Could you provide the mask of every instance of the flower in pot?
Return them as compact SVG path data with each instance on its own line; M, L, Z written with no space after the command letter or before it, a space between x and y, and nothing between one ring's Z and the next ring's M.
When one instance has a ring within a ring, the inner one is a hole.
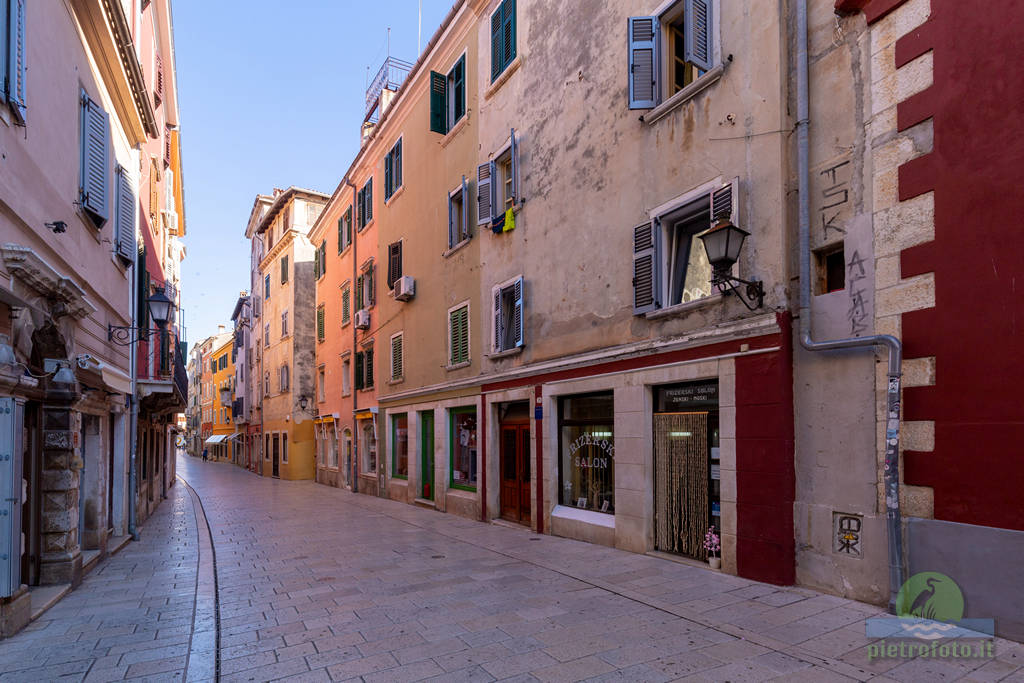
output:
M721 559L719 555L721 548L720 538L713 525L706 531L703 547L708 553L708 558L709 566L713 569L720 569L721 565Z

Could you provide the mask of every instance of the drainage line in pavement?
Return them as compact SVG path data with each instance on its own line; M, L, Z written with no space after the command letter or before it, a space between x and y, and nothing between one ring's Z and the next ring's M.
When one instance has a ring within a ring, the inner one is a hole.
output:
M214 606L214 627L215 640L214 653L215 657L214 666L214 680L219 682L221 675L221 622L219 592L219 583L217 567L216 549L213 540L212 530L201 498L195 490L181 476L177 477L188 489L192 495L193 503L198 503L199 511L202 515L205 525L210 547L213 580ZM199 573L197 569L197 594L198 592ZM198 593L195 601L198 609ZM198 518L197 520L197 532L198 530ZM186 666L186 677L188 668ZM193 619L195 622L195 613Z

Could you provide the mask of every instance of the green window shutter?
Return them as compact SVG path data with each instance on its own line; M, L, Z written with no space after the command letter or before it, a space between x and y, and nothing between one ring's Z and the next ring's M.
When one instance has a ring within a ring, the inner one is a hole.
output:
M347 324L350 319L350 289L348 285L346 285L342 292L342 324Z
M393 182L393 152L389 152L385 157L385 200L390 199L390 198L394 191Z
M355 299L355 309L359 310L365 307L364 292L364 278L362 274L356 278Z
M326 239L320 246L319 251L319 255L321 263L321 274L324 275L326 274Z
M394 189L396 190L401 187L403 183L402 165L402 139L400 138L396 145L395 159L393 163L393 175Z
M442 74L432 71L430 73L430 131L444 134L448 132L447 120L447 86L446 77Z
M318 251L314 259L314 275L315 279L320 279L320 264L319 253Z
M365 384L366 388L372 388L374 385L374 350L372 346L364 352L365 374Z
M352 240L352 209L353 208L349 207L346 212L345 216L346 236L346 245L351 244Z
M367 182L366 187L367 191L366 196L366 204L367 222L372 221L373 217L373 203L372 199L373 181L372 176Z
M453 124L461 119L465 112L465 55L456 64L450 75L453 88L452 98Z
M491 77L492 83L503 70L501 62L503 52L502 38L503 34L502 29L502 12L504 4L498 6L491 18Z
M397 379L403 376L404 369L403 364L403 339L402 335L398 335L392 338L391 379Z
M354 364L354 381L355 389L360 390L364 388L364 373L363 360L364 356L363 352L356 351L355 355Z
M345 245L344 232L344 217L339 217L337 224L337 240L338 248L337 246L338 253L341 253Z
M280 271L281 283L283 284L288 282L288 256L286 255L281 258L280 265Z
M504 0L502 3L502 70L508 67L514 59L516 55L516 15L515 0Z
M685 59L701 70L706 71L710 69L713 55L711 36L712 12L710 0L686 0L684 12L685 34Z
M368 305L372 305L375 304L375 281L376 269L374 265L370 265L365 275Z
M323 306L317 308L317 336L318 340L323 341L325 337L325 312Z

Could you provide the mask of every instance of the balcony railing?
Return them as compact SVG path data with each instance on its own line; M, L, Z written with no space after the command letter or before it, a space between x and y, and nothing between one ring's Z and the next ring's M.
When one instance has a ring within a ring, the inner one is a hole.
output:
M380 114L381 94L386 89L393 91L397 91L411 71L413 64L397 58L388 56L366 91L366 106L364 122L378 122Z

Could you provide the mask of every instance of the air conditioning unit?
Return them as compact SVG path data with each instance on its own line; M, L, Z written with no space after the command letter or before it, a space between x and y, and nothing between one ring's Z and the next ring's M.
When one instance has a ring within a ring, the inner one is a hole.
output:
M407 301L411 299L415 296L415 280L410 276L402 276L395 282L394 291L394 298L399 301Z
M354 318L354 324L357 329L368 329L370 325L370 314L368 310L364 309L356 311Z

